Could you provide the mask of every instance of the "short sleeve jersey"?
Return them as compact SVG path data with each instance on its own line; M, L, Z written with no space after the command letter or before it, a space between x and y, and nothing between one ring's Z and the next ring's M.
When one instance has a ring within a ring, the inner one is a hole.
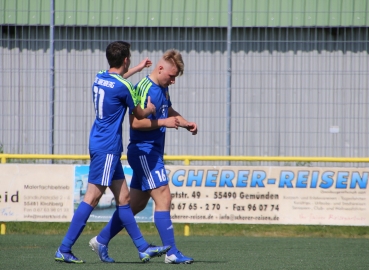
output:
M122 123L128 107L129 109L129 113L131 113L135 107L133 93L134 95L133 85L121 76L115 73L109 73L105 70L101 70L96 76L92 88L93 101L96 115L90 134L89 147L90 152L93 151L112 154L120 154L123 152L122 135Z
M147 76L140 81L135 87L136 104L140 103L143 108L146 108L147 104L147 99L149 95L151 99L151 102L155 105L156 109L156 115L150 114L147 118L152 120L159 119L164 119L168 117L168 108L172 106L170 99L168 87L164 88L156 84ZM139 149L147 152L154 149L164 155L165 135L166 128L161 126L161 128L148 131L142 131L130 129L130 142L137 145Z

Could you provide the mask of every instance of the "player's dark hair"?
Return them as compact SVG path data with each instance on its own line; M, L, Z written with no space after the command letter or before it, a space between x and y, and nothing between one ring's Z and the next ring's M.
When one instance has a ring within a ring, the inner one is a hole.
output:
M171 50L168 50L164 53L162 58L166 61L171 63L175 65L177 67L178 71L178 75L180 76L183 74L184 70L184 64L181 53L177 50L173 49L169 49Z
M110 68L120 68L123 64L123 62L125 58L130 57L130 45L128 42L120 41L116 41L109 44L106 49L106 57L109 64Z

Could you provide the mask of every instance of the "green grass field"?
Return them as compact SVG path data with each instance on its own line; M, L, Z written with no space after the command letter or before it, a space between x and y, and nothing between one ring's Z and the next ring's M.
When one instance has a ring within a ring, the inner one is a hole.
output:
M129 237L125 235L119 235L111 241L109 247L110 255L116 260L116 264L106 264L99 261L96 254L88 248L88 242L92 235L82 235L73 248L75 254L87 262L82 265L73 265L54 262L54 253L62 238L60 235L5 235L0 237L0 269L114 269L199 269L203 270L210 269L328 269L336 270L341 269L369 269L369 239L329 238L242 237L220 236L192 236L188 237L176 236L177 246L185 253L194 257L195 263L191 265L167 265L163 263L164 257L154 258L148 263L144 264L139 261L137 253ZM160 244L158 237L150 236L146 239Z
M93 223L87 227L73 248L75 254L87 262L82 265L73 265L54 262L54 254L63 237L68 223L7 223L7 233L0 236L0 269L113 269L215 269L330 269L334 270L343 269L369 269L369 246L368 227L298 226L239 225L191 224L191 236L183 236L182 224L175 224L177 247L186 254L194 257L195 263L191 265L170 265L164 264L164 257L154 258L148 263L144 264L139 261L136 249L126 233L121 233L109 243L109 254L116 260L116 264L107 264L100 262L96 254L89 249L88 242L100 229L104 224ZM161 243L153 224L139 223L141 229L146 239L155 244Z
M243 224L190 224L190 234L196 236L251 236L284 237L324 237L347 238L365 238L369 239L369 227L359 226L330 226L308 225L265 225ZM25 234L64 235L70 224L66 222L6 222L6 234ZM93 235L98 233L107 223L99 222L88 222L83 233ZM157 235L154 223L138 223L143 235ZM174 223L175 235L184 235L184 223Z
M184 237L184 224L174 224L177 246L186 255L194 257L195 263L191 265L164 265L164 257L152 259L149 263L144 264L139 261L135 247L130 239L124 231L112 240L109 246L109 254L116 260L116 264L106 264L99 261L96 254L89 249L88 242L92 237L98 234L106 223L88 222L85 229L73 248L75 254L87 262L82 265L73 265L54 262L54 254L70 223L8 222L6 226L6 235L0 235L0 269L92 269L199 269L203 270L226 269L325 269L369 269L369 227L345 226L270 225L212 224L190 224L190 236ZM153 223L139 223L140 229L147 240L155 244L160 244L161 242Z

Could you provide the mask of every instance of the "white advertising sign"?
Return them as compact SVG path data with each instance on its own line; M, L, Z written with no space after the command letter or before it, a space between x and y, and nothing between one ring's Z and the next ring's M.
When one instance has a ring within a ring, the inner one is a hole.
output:
M0 221L30 221L45 222L70 221L73 215L74 167L69 165L48 165L26 164L0 164Z
M167 166L167 174L172 196L171 215L173 223L281 224L338 225L369 226L369 207L368 180L369 170L362 168L339 168L289 167L201 166ZM74 210L82 200L87 188L88 165L61 165L13 164L0 164L0 221L69 222L73 216ZM115 209L115 203L111 193L106 193L88 221L108 221ZM136 217L137 221L152 222L155 207L151 199L146 209ZM123 167L129 183L133 172L129 166Z
M334 225L346 225L369 226L368 170L353 168L322 168L300 167L208 167L192 166L188 167L178 166L167 166L167 172L171 182L172 204L171 215L173 222L190 223L228 223L261 224L299 224Z

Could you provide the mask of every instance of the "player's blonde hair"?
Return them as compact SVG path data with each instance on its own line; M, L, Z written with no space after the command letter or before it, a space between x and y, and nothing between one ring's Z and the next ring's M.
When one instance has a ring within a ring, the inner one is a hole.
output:
M169 62L173 64L177 67L178 71L178 75L180 76L183 74L184 70L184 64L181 53L177 50L173 49L169 49L171 50L167 50L163 55L162 59L167 62Z

